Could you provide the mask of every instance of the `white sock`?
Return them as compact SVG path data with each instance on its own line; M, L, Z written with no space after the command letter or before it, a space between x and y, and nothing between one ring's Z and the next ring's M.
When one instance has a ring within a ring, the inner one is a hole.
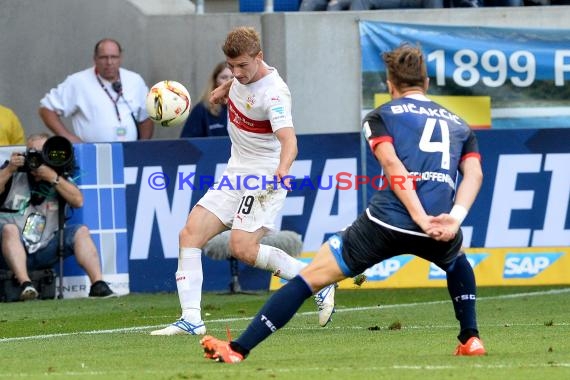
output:
M201 259L202 250L198 248L181 248L179 253L178 268L176 275L176 282L180 304L182 309L182 317L191 323L201 321L200 307L202 290L203 275Z
M260 248L254 265L257 268L271 271L274 275L284 279L289 280L296 276L307 264L290 256L282 250L278 248L266 245L260 244Z

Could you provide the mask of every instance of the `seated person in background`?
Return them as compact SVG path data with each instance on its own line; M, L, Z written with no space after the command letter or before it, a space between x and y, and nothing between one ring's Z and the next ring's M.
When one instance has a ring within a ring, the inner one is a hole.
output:
M15 113L10 109L1 105L0 106L0 146L19 145L25 145L25 134L19 119Z
M181 133L180 137L198 137L221 136L228 136L227 123L228 119L227 110L227 105L223 104L214 104L209 101L210 93L217 87L229 80L234 79L230 69L226 67L226 62L220 62L215 67L209 78L208 83L199 101L193 108L187 120Z
M48 165L42 164L35 169L25 168L25 156L20 152L13 152L10 157L0 169L0 245L2 253L0 257L0 268L11 270L22 289L20 300L30 300L38 297L38 292L33 286L29 276L29 271L52 268L58 261L58 194L72 207L77 208L83 206L83 196L80 190L70 179L60 175ZM91 281L90 297L108 298L116 295L102 279L99 255L87 227L83 225L66 225L64 231L64 257L75 255L78 264L85 270ZM41 152L48 137L48 134L36 134L29 137L27 141L27 151L34 150Z

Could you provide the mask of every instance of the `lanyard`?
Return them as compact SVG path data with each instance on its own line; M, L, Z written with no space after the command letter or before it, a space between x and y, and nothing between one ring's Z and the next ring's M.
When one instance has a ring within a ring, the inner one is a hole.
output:
M111 101L112 101L115 108L116 115L118 119L119 123L121 123L121 118L118 106L117 104L122 94L122 91L118 93L116 99L113 99L112 95L110 93L107 88L102 81L97 72L96 70L95 72L97 80Z

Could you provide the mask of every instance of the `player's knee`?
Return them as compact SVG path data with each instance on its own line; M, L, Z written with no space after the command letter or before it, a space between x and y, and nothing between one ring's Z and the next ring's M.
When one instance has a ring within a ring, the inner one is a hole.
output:
M19 237L19 231L18 227L14 224L6 224L2 226L2 236L4 239L12 237Z
M179 238L183 241L190 239L194 240L199 237L207 235L207 230L203 229L199 224L197 225L195 221L188 221L180 231L179 234Z
M235 238L230 236L229 246L232 256L239 260L252 265L254 264L258 249L256 244L245 239Z
M90 233L88 228L84 225L81 225L77 230L75 236L77 238L82 238L89 237Z

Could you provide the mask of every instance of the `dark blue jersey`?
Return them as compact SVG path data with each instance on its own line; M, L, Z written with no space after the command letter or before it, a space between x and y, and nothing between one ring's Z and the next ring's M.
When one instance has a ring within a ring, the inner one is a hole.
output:
M221 136L228 136L228 132L227 128L228 122L227 106L223 105L219 115L214 115L211 113L203 102L198 102L193 108L182 130L180 137L198 137Z
M389 102L373 110L364 118L363 125L364 133L372 150L380 143L392 143L397 155L411 175L416 177L416 191L426 213L434 216L451 210L455 194L455 185L460 161L471 156L480 157L476 137L467 124L458 116L422 95L412 95ZM407 210L392 190L392 186L397 186L394 181L374 194L369 205L369 213L372 218L391 226L407 230L422 231L413 221Z

